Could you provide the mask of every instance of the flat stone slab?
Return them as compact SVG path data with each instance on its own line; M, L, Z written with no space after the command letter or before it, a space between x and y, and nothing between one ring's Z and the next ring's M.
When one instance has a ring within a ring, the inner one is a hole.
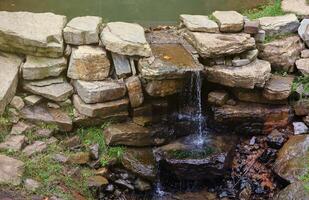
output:
M84 16L82 17L78 17L74 18L70 21L68 23L64 29L63 32L64 39L66 43L75 45L79 45L94 44L99 43L99 35L100 27L102 24L102 19L101 17L91 16Z
M205 75L208 81L231 87L236 87L252 89L256 87L263 87L268 79L270 78L271 73L271 67L269 62L261 60L257 60L249 64L241 67L218 66L208 67L205 68Z
M284 100L288 98L292 92L292 86L294 79L294 77L292 76L288 76L272 75L270 79L267 82L264 88L263 95L266 99L271 100Z
M218 23L220 28L220 31L223 32L233 33L234 32L239 32L243 30L244 24L244 16L239 13L235 11L214 11L216 12L212 13L213 16Z
M21 180L24 170L24 163L21 161L9 157L4 155L0 155L0 184L9 184L14 185L16 186L21 184Z
M90 82L79 80L74 80L73 84L79 96L84 102L88 104L95 103L101 103L105 102L119 99L124 97L126 93L126 88L125 83L121 80L114 80L98 81L94 81Z
M303 17L304 16L308 16L309 14L309 4L305 1L307 0L282 0L281 5L282 10L287 13L294 13L299 16Z
M191 32L187 32L185 36L186 38L198 52L201 57L206 58L213 58L226 56L238 54L242 53L248 50L251 50L255 48L255 40L248 34L243 33L233 34L221 34L203 33Z
M209 19L208 16L200 15L192 15L182 14L184 15L180 15L180 19L186 28L191 31L196 32L203 32L214 33L219 32L219 28L217 23L214 21Z
M37 80L46 78L51 77L56 77L60 75L67 67L67 61L64 57L58 58L48 58L31 56L27 56L26 61L23 65L22 68L22 73L23 79L28 80Z
M309 58L304 58L306 59L300 59L296 61L296 66L299 71L304 75L309 75Z
M255 89L253 90L251 89L235 88L234 87L233 92L234 96L239 100L241 101L248 102L266 104L288 104L287 100L272 100L266 99L263 95L263 88L259 89Z
M73 48L70 60L69 65L67 76L73 79L90 81L103 80L108 77L110 70L110 65L111 65L109 60L107 57L106 52L103 48L99 47L87 46L78 46L77 48Z
M267 36L281 35L293 33L297 32L297 30L300 24L298 19L296 15L294 14L288 14L281 16L269 17L265 17L259 18L261 29L265 31Z
M123 55L135 56L133 55L148 57L151 55L151 50L146 40L144 31L143 27L137 24L128 23L122 22L111 22L106 25L101 34L101 39L107 50Z
M0 51L0 71L1 69L0 78L0 116L4 111L6 106L10 103L14 96L17 88L18 82L18 74L19 68L22 62L22 59L15 55L2 53Z
M53 101L57 101L59 102L67 100L73 93L73 87L68 83L67 83L63 77L58 77L60 78L55 78L43 80L35 81L27 81L23 83L23 89L34 94L36 94L44 97Z
M123 111L127 111L128 110L129 100L127 99L121 99L119 100L102 103L91 104L87 104L84 102L82 100L78 95L74 95L73 98L73 103L78 112L84 115L91 117L100 117L109 116Z
M56 57L62 57L64 49L64 45L62 35L62 31L65 25L67 20L65 16L52 14L53 13L41 13L19 12L12 12L0 11L0 49L4 51L24 54L37 56Z

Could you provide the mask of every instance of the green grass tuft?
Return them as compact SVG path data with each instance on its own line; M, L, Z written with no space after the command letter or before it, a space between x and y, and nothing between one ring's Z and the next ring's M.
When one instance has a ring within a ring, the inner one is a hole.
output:
M304 91L304 93L307 93L308 95L309 91L309 76L299 76L295 78L292 86L292 91L295 92L300 85L303 85Z
M268 1L270 2L266 4L268 5L264 5L257 8L244 11L243 14L244 15L249 17L249 19L255 19L263 17L272 16L278 16L283 15L285 14L281 8L281 0L275 0L271 1Z

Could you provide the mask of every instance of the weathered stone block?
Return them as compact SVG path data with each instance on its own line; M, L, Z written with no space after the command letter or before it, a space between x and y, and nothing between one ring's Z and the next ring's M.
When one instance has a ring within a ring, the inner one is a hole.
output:
M125 82L128 92L129 99L130 101L131 107L136 108L134 107L139 107L144 101L144 97L142 87L141 81L140 81L139 77L135 76L134 76L125 80Z
M212 20L209 19L208 16L200 15L188 15L182 14L184 15L180 15L180 19L186 28L191 31L196 32L203 32L214 33L219 32L219 28L217 23Z
M239 13L235 11L214 11L216 12L212 13L213 16L218 23L220 28L220 31L223 32L233 33L234 32L239 32L243 30L244 24L244 16Z

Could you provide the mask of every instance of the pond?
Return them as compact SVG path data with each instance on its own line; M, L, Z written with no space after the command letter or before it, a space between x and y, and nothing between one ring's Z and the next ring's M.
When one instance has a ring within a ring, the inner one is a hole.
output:
M106 21L117 21L136 22L145 25L168 24L173 24L177 23L180 14L202 14L207 15L216 10L241 10L255 7L266 0L0 0L0 10L13 11L49 12L66 15L70 18L87 15L103 16Z

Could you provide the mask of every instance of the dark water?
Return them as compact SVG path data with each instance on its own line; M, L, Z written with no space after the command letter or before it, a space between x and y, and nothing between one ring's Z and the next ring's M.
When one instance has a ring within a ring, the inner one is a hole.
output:
M180 14L210 14L215 10L241 10L254 7L266 0L0 0L0 10L13 11L51 12L68 16L70 18L78 16L90 15L103 16L106 21L118 21L137 22L145 25L166 24L173 24L177 23Z

